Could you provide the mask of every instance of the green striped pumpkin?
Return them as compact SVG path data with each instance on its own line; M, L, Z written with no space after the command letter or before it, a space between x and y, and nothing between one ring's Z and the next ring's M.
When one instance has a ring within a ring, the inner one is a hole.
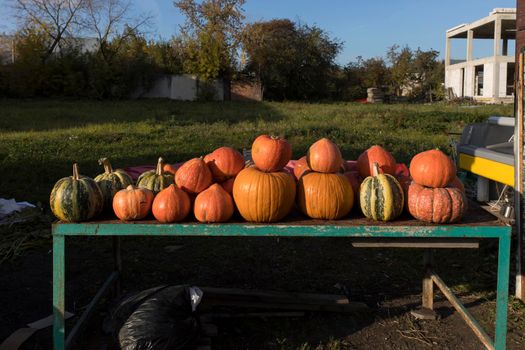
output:
M159 158L157 165L156 170L152 170L145 172L138 177L137 183L137 187L149 189L156 194L170 185L174 183L174 179L173 174L163 172L164 162L163 158Z
M103 158L99 160L99 164L104 166L104 173L99 175L94 178L95 181L99 186L102 192L104 200L104 210L108 210L112 209L112 201L115 194L120 190L128 187L128 186L133 184L133 181L130 175L121 169L113 170L110 162L108 158Z
M363 214L368 218L379 221L389 221L394 219L402 213L404 206L404 195L402 187L396 179L392 175L386 174L379 174L379 168L377 163L373 163L374 175L366 178L362 183L360 189L360 203Z
M66 222L78 222L90 220L99 214L103 207L103 198L102 191L94 180L88 177L79 175L77 163L73 164L73 175L59 180L54 186L51 192L50 199L50 206L53 213L59 220Z

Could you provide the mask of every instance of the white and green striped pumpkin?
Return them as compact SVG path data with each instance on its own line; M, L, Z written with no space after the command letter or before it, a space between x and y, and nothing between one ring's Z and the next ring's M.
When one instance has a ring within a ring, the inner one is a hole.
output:
M164 161L162 157L159 157L157 165L156 170L152 170L142 173L139 177L137 181L137 187L149 189L156 194L170 185L174 183L174 176L170 173L164 172L163 168L164 166Z
M54 186L51 192L50 199L50 206L53 213L59 220L66 222L78 222L90 220L96 216L102 211L103 205L103 198L102 191L94 180L88 177L79 175L78 167L76 163L73 166L73 175L59 180Z
M104 167L104 173L97 176L94 179L99 186L102 192L104 200L104 210L110 210L112 207L112 201L115 194L120 190L128 187L128 186L133 184L133 181L130 175L123 170L119 169L113 170L112 166L108 158L103 158L99 160L99 164Z
M377 163L374 163L373 168L374 172L372 176L367 177L362 183L360 189L360 204L363 214L368 218L378 221L389 221L394 219L402 213L404 206L404 195L402 187L396 179L392 175L386 174L379 174L379 168Z

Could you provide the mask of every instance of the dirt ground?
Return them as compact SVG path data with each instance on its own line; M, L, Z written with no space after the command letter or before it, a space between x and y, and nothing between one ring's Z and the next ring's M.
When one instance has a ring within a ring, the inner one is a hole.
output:
M332 314L310 313L297 318L229 319L217 324L219 333L212 341L213 349L481 349L482 345L446 300L438 292L435 305L442 319L434 321L417 321L409 314L420 302L423 251L410 249L373 249L353 248L345 239L269 238L128 238L123 240L124 292L137 291L165 283L268 290L331 293L341 293L334 285L339 284L347 287L353 300L366 302L371 309L355 314ZM33 250L0 266L0 340L26 324L51 314L52 257L50 244ZM495 282L496 244L486 241L479 249L435 251L436 270L448 285L452 287L492 337L495 311ZM68 238L66 253L66 309L79 316L112 267L110 239L98 238ZM97 312L77 344L77 349L111 349L111 337L103 333L101 325L108 309L106 302ZM525 306L512 298L509 307L509 332L507 342L509 349L523 349L525 342ZM26 349L49 349L51 345L51 327L36 334L21 348Z

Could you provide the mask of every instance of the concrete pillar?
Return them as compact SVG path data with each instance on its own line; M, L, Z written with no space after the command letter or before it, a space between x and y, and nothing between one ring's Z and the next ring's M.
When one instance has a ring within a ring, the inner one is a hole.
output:
M498 57L501 53L500 48L501 44L501 32L502 22L500 18L496 17L495 23L494 40L494 54L493 58L494 62L493 67L493 80L492 78L493 85L492 98L499 98L499 81L500 73Z
M508 39L504 38L506 39L503 39L502 55L505 56L509 55L508 54Z
M451 62L450 57L451 59L450 44L450 40L451 40L447 35L446 37L445 54L445 67L449 66Z
M467 31L467 45L466 60L468 61L472 61L473 57L473 30L471 29Z
M494 41L494 45L493 50L494 51L493 56L497 56L501 54L501 29L502 23L501 19L497 18L495 21Z

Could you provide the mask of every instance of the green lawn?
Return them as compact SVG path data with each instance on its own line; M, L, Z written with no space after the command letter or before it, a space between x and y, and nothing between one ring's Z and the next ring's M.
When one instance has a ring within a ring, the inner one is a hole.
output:
M14 197L18 200L41 201L46 207L49 192L55 181L70 174L72 161L78 162L82 173L91 177L102 171L96 161L103 156L111 157L115 167L153 163L160 155L172 163L203 155L219 146L228 145L241 149L250 147L252 141L258 134L267 133L286 136L292 144L295 158L303 155L311 143L322 137L327 137L339 144L346 159L354 159L371 144L381 144L390 150L399 161L407 162L416 152L437 147L449 152L449 131L461 131L465 124L483 120L490 115L512 115L512 106L463 106L438 104L428 105L366 105L347 103L318 104L265 102L261 103L228 103L178 102L167 100L102 101L46 100L0 100L0 161L2 172L0 190L2 197Z

